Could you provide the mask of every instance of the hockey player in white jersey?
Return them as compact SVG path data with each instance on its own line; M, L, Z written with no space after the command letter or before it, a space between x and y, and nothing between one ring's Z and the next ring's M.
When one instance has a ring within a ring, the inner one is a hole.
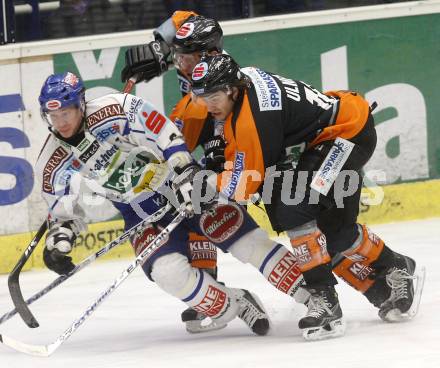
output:
M192 267L188 262L187 245L189 230L205 236L219 248L230 253L244 263L249 263L258 269L271 284L286 294L294 296L302 279L293 255L287 248L270 240L241 206L233 202L211 202L205 211L194 213L191 198L195 198L192 181L199 169L188 152L182 135L173 123L148 102L129 94L111 94L85 103L85 91L82 81L72 73L50 75L43 85L39 99L42 116L49 125L50 133L39 156L35 171L41 180L42 194L49 207L49 229L43 255L44 261L48 268L60 274L67 274L74 266L69 255L79 232L85 229L84 214L78 203L85 182L102 189L109 198L124 199L111 201L124 217L126 229L131 227L166 204L167 198L194 215L186 219L170 235L168 241L142 266L146 275L165 291L210 318L215 326L221 328L237 316L245 322L254 333L265 336L269 328L269 318L257 297L246 290L229 288L219 283L206 272ZM149 242L173 216L170 214L131 240L137 254L147 247ZM175 174L172 185L168 182ZM170 187L175 195L169 196Z

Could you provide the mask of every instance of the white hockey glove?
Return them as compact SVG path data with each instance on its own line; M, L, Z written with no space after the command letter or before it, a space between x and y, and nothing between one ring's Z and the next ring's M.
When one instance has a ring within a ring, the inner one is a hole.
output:
M191 163L183 167L176 167L175 170L178 175L173 179L172 186L177 198L179 209L184 209L190 218L194 213L194 209L192 204L193 184L194 178L196 174L200 171L200 167L195 163Z
M85 224L79 220L72 220L59 223L53 223L50 227L50 229L46 237L45 247L43 251L43 259L46 266L51 270L61 275L68 274L75 267L70 256L67 256L71 251L74 245L77 235L85 228Z

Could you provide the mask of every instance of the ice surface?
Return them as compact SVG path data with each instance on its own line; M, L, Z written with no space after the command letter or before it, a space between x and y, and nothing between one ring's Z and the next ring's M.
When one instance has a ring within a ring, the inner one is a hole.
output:
M167 295L145 277L141 270L136 270L50 358L29 357L0 345L0 368L88 368L227 367L231 367L364 368L440 368L440 218L375 226L371 227L393 249L414 257L418 263L426 266L427 275L419 313L413 321L401 324L386 324L380 320L375 309L364 297L341 282L337 287L347 324L346 335L341 338L316 342L304 342L296 323L306 308L296 304L288 297L268 285L260 274L249 265L243 265L229 255L219 254L219 278L230 286L248 288L258 294L269 312L273 325L270 335L263 337L253 336L241 320L233 320L225 330L196 335L189 335L180 321L180 312L186 307L183 303ZM129 260L95 263L32 305L31 308L41 325L38 329L28 329L18 316L0 326L1 333L32 344L47 344L54 341L120 273L128 265ZM56 276L48 271L31 271L23 274L21 278L23 292L26 298L47 284ZM13 308L7 288L7 276L0 276L0 315Z

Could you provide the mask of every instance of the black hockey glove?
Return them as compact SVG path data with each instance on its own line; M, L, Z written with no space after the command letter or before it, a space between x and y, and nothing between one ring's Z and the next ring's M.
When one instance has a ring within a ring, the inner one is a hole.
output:
M43 251L43 259L45 264L47 268L55 272L60 275L65 275L74 269L75 266L72 261L72 258L59 251L58 249L54 249L50 251L45 247Z
M205 154L205 167L207 170L211 170L217 173L221 173L224 169L225 157L224 152L226 144L222 136L215 136L203 145Z
M169 47L166 42L159 40L150 42L149 44L137 46L129 48L125 53L125 60L126 64L121 73L121 78L122 82L126 82L131 77L138 74L137 82L145 81L147 82L157 76L159 76L168 70L168 66L172 63L168 59L171 52Z
M74 221L65 221L67 222L53 224L46 237L46 243L43 252L43 260L46 266L51 270L61 275L67 274L74 269L75 266L72 261L71 257L67 255L72 249L77 236Z

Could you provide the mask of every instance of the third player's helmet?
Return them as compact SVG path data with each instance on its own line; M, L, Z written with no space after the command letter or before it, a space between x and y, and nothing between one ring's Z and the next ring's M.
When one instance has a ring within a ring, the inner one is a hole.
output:
M215 92L221 90L226 90L234 86L238 87L247 85L247 78L240 70L239 65L233 60L231 56L222 54L211 56L206 56L202 58L199 64L197 64L192 73L192 90L195 95L203 95Z
M186 20L184 24L178 29L174 38L173 39L173 46L178 53L186 54L196 52L205 52L216 51L221 53L223 49L223 32L218 22L212 19L197 15L196 16L192 16Z

